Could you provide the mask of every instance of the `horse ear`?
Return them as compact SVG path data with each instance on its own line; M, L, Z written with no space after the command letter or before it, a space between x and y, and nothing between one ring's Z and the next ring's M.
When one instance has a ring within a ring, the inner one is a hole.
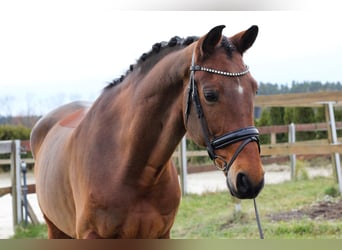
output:
M252 46L255 41L258 34L258 26L254 25L247 30L239 33L230 38L231 40L234 44L239 52L242 54Z
M210 30L204 38L201 46L201 50L202 56L206 57L213 53L216 46L219 42L221 39L222 35L222 31L225 27L225 25L219 25L221 26L217 26Z

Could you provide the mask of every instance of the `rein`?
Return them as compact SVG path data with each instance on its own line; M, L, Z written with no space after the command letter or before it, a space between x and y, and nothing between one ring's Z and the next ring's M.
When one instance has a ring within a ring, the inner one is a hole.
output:
M210 73L217 74L229 77L237 77L245 75L250 71L247 65L245 70L241 72L226 72L196 65L194 61L195 54L193 51L192 58L192 62L190 68L190 78L186 103L185 115L187 124L191 109L191 100L193 101L199 121L200 121L205 141L207 151L210 158L218 169L224 171L227 175L230 168L238 156L248 143L252 142L256 142L260 153L259 131L255 126L251 126L226 133L214 139L210 139L210 134L208 126L204 116L203 109L200 100L197 85L195 79L195 71L204 71ZM223 157L216 154L215 151L241 141L242 142L228 163ZM255 198L254 200L253 198L256 217L260 238L264 239L258 211ZM219 165L218 162L224 163Z

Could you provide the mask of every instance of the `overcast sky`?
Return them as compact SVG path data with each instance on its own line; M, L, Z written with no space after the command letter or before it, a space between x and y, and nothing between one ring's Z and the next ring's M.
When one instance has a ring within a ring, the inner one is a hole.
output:
M59 5L37 4L26 4L32 1L4 0L0 4L0 115L35 113L42 114L59 105L77 99L93 101L108 82L124 73L143 53L148 51L154 43L167 40L176 35L183 37L191 35L202 36L215 26L222 24L226 25L224 35L229 36L255 25L259 26L259 35L254 45L245 55L245 63L249 65L252 74L257 81L274 83L289 84L293 81L310 81L333 82L342 81L341 65L342 49L342 38L340 13L332 11L280 11L209 12L121 11L103 7L95 8L90 7L82 8L83 1L78 1L79 5L68 6L68 1Z

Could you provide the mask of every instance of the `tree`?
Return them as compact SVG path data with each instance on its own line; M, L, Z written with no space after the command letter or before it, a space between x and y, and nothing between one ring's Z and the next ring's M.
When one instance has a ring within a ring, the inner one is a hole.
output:
M294 109L296 108L290 107L286 107L284 113L284 124L290 124L294 122Z
M271 125L270 114L269 109L265 108L263 108L262 111L260 118L256 121L256 125L259 126L267 126ZM260 135L259 137L261 145L262 144L269 144L270 142L270 135Z
M294 123L302 124L303 123L314 123L315 121L315 116L313 108L309 107L295 107L293 115ZM301 141L302 140L311 140L315 139L315 132L297 132L296 135L297 140Z

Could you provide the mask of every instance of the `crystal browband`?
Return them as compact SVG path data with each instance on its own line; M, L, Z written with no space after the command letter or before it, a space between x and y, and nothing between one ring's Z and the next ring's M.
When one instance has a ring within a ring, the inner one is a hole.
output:
M249 68L246 64L245 67L246 67L245 71L239 72L233 73L235 72L227 72L218 70L205 67L200 66L198 65L194 65L196 66L191 66L190 69L192 71L203 71L216 74L222 75L230 77L235 77L242 76L248 73L249 72Z

